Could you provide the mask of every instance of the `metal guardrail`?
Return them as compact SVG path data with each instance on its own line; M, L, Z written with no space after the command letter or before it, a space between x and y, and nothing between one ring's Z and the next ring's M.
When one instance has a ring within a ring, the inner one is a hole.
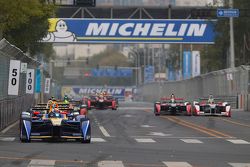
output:
M26 76L25 72L20 74L19 85L19 96L12 96L8 95L8 91L9 69L10 59L16 60L20 60L22 62L27 63L29 69L30 68L37 68L40 64L39 62L25 54L18 48L13 45L10 44L6 39L2 39L1 41L0 39L0 130L1 130L10 124L18 119L21 112L27 110L32 104L33 106L34 98L34 94L30 95L26 94Z
M18 119L22 111L25 111L31 107L34 103L34 97L30 95L26 95L24 96L20 96L13 99L9 99L3 100L0 101L0 130L4 129L4 128Z

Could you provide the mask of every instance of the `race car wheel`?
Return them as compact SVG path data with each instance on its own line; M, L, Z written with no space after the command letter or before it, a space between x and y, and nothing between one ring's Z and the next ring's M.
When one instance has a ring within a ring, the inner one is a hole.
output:
M91 127L89 127L89 128L86 135L86 139L82 138L81 141L83 143L90 143L91 141Z
M156 107L154 107L154 112L155 116L159 116L160 114L159 112L158 114Z
M24 143L29 143L31 141L29 137L28 139L27 133L26 135L24 124L22 122L22 118L20 121L20 141Z

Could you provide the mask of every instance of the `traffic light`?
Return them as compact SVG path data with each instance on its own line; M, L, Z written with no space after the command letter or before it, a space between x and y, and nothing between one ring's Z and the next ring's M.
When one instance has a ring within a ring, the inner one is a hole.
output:
M215 9L195 9L191 10L191 17L194 18L207 18L216 16L216 15Z
M75 0L75 5L85 7L95 7L96 5L96 0Z
M99 64L97 64L96 69L99 70Z

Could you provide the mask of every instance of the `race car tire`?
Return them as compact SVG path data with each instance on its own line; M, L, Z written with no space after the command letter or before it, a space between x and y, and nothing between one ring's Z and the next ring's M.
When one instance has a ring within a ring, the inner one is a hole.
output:
M23 143L28 143L32 140L29 138L29 140L26 133L24 133L24 129L25 131L24 127L25 129L23 122L23 120L31 121L31 119L29 118L25 118L27 119L20 119L20 128L19 126L20 134L20 141Z
M81 141L81 143L90 143L91 141L91 125L88 129L87 133L86 137L87 135L87 139L82 138Z
M161 114L157 112L156 106L154 106L154 112L155 116L159 116Z
M90 143L91 141L91 124L89 124L89 127L87 131L86 138L87 139L82 138L81 141L81 143ZM80 123L82 124L83 121L89 121L89 118L85 117L86 118L80 118Z
M160 116L160 114L159 113L155 113L155 116Z

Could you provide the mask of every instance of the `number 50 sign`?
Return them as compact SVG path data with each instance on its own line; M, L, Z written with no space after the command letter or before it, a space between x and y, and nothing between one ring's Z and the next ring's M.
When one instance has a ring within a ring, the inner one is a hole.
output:
M20 69L20 61L16 60L10 60L9 77L8 91L8 95L18 95L19 85Z

